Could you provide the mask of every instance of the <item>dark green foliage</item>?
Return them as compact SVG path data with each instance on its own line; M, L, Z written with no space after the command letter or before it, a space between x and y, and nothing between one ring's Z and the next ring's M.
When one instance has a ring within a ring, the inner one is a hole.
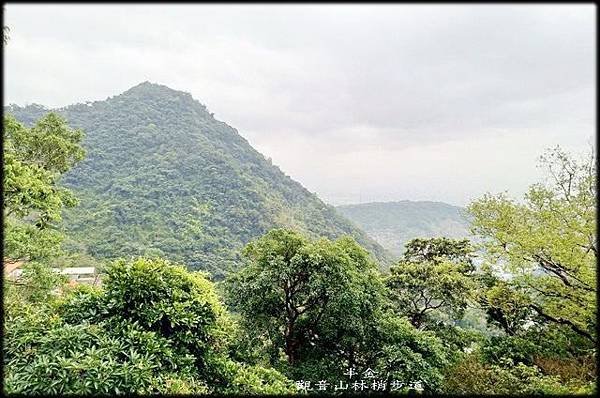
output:
M478 278L481 285L478 294L479 305L485 310L488 323L496 326L500 328L509 335L515 335L525 330L526 325L530 323L536 315L530 307L531 300L524 294L516 289L508 282L492 276L484 268Z
M349 219L366 232L385 248L398 257L404 253L406 243L415 238L424 238L445 237L458 239L470 236L469 229L470 224L468 217L462 208L439 202L417 201L382 202L337 206L336 208L340 213Z
M465 352L472 350L474 347L478 347L485 343L489 337L488 331L482 331L467 327L463 327L441 321L429 323L427 330L435 335L443 344L446 356L449 362L454 362L461 359ZM457 324L460 322L453 322Z
M244 252L249 261L247 266L227 280L228 297L233 309L241 314L248 329L265 336L270 344L283 350L289 364L294 365L305 360L317 350L319 358L324 355L339 356L339 351L345 351L349 357L341 359L351 360L352 352L369 331L363 328L377 313L382 289L375 264L370 260L366 252L351 239L345 238L332 242L325 239L311 241L296 232L285 230L272 230L262 238L249 244Z
M210 281L202 273L190 273L180 266L173 265L163 260L149 260L141 258L132 262L118 261L107 268L102 292L86 291L78 291L67 302L60 311L67 322L78 324L83 322L117 324L110 328L120 330L118 323L125 321L168 340L171 346L181 355L195 358L195 366L203 371L199 373L204 379L224 377L220 374L221 369L210 369L213 365L218 366L219 357L224 355L228 335L232 326L223 307L221 306Z
M447 353L444 348L443 341L436 337L433 332L424 332L416 329L405 319L390 314L381 318L379 327L380 339L374 341L377 348L373 357L374 363L373 368L377 370L379 374L390 380L400 380L408 383L421 381L426 391L439 391L443 379L442 370L448 363Z
M87 158L63 178L64 185L73 189L81 200L81 205L65 214L65 226L72 239L82 244L89 255L101 258L129 257L139 255L159 256L184 263L193 269L202 269L220 278L227 270L235 269L239 260L238 251L249 241L277 226L293 227L315 236L339 237L344 234L351 235L380 260L387 261L386 251L335 211L282 172L251 147L235 129L217 120L199 103L188 94L150 83L143 83L118 96L88 104L78 104L58 110L71 124L86 131L85 145ZM27 123L32 123L45 111L38 106L20 107L12 106L6 110Z
M451 315L455 319L460 319L470 299L476 290L476 284L473 277L474 267L472 260L472 249L468 240L454 240L446 238L433 238L429 239L414 239L408 243L404 256L399 263L391 268L390 274L386 279L388 294L394 309L400 314L408 317L413 325L418 328L424 327L433 313L440 312Z
M344 371L351 367L360 373L370 368L380 373L383 379L396 379L408 382L422 381L428 390L436 390L441 382L441 370L447 362L442 342L431 333L418 331L407 321L384 311L384 288L381 277L363 249L350 239L312 241L295 232L287 230L273 230L260 239L249 244L244 251L249 263L226 280L227 296L232 309L240 313L245 332L240 337L247 340L246 344L240 344L248 360L253 360L274 366L296 380L327 380L331 383L345 378ZM249 349L250 345L263 352L263 356Z
M569 328L537 323L532 325L518 335L506 335L492 336L482 347L481 351L483 360L490 363L498 363L509 360L515 363L521 362L527 365L535 365L538 358L550 358L560 360L567 360L577 358L582 358L591 354L594 348L586 339L567 329Z
M201 273L193 273L163 260L150 260L141 258L131 262L118 261L108 267L102 290L83 285L71 290L39 272L33 274L39 283L29 286L44 292L55 286L68 292L54 296L33 296L20 286L12 286L6 292L7 312L5 316L5 361L6 377L5 391L13 393L97 394L146 393L227 393L243 391L247 393L288 393L294 391L292 382L274 370L235 362L228 356L230 339L235 327L218 298L211 282Z

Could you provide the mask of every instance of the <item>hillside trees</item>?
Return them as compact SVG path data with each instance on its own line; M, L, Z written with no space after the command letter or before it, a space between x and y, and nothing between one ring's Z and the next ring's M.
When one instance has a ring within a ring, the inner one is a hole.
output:
M161 85L145 82L106 100L68 106L55 111L69 120L69 124L85 131L86 158L62 177L61 183L77 194L81 204L64 212L62 225L67 233L76 243L65 242L65 249L80 250L95 258L110 260L135 256L158 256L209 272L219 280L239 266L241 249L250 241L277 227L292 227L314 237L325 236L331 239L349 234L381 261L390 257L382 247L329 206L269 162L247 142L237 130L213 117L205 107L188 94ZM35 104L25 107L11 106L4 109L29 126L49 110Z
M63 207L76 203L71 193L57 184L60 177L82 159L81 132L69 128L61 118L50 114L28 129L11 117L4 118L5 160L4 200L5 252L10 261L29 261L19 284L4 285L4 392L47 394L138 394L161 393L272 394L296 392L292 380L339 381L350 367L358 374L372 369L390 390L390 381L421 382L426 392L499 394L593 392L595 376L595 299L596 283L595 175L592 159L578 163L557 149L542 159L550 174L550 183L533 185L522 203L501 196L486 196L470 205L475 230L482 239L486 262L475 269L470 241L444 238L416 239L408 243L404 255L388 275L381 274L371 256L350 237L316 239L292 229L275 229L250 242L243 251L241 269L216 286L204 272L189 272L184 266L159 258L168 253L157 247L144 249L150 257L115 261L106 267L102 287L70 287L49 267L95 260L86 253L71 253L70 257L57 257L63 235L57 228ZM186 245L201 237L205 249L222 247L224 236L204 230L206 219L220 210L194 197L187 217L173 223L184 231L188 240L167 242ZM461 321L467 304L479 305L490 329L473 329ZM139 227L137 231L157 240L165 236L161 232ZM224 306L215 287L222 288L232 312ZM121 221L133 216L121 208L117 212ZM138 249L131 243L125 252L130 255ZM228 214L243 213L242 208L228 210ZM118 223L109 227L124 235ZM140 200L139 207L153 202Z
M3 357L5 373L4 393L64 394L177 393L284 393L294 391L291 382L276 371L233 361L228 356L229 335L235 327L217 298L211 282L202 274L190 273L183 268L159 259L139 259L132 262L118 261L107 268L103 288L78 287L73 290L50 267L66 257L58 257L63 234L57 229L63 207L77 204L71 192L57 184L60 177L84 156L79 144L83 132L70 129L61 117L50 113L29 129L8 115L4 120L4 169L5 261L26 260L23 276L17 283L4 284L4 334ZM75 254L68 259L78 265L83 256Z
M473 217L473 231L481 237L486 260L477 278L479 285L476 298L487 314L489 323L500 327L504 333L488 337L484 343L471 354L456 362L446 373L445 390L451 393L548 393L590 393L594 391L596 343L596 271L597 243L595 218L596 180L594 154L583 160L574 159L559 148L554 148L541 157L541 165L546 169L548 177L544 182L532 185L522 201L511 200L506 194L486 195L470 204L468 209Z
M469 221L463 208L439 202L419 201L405 201L392 202L376 202L337 206L336 210L353 222L396 256L401 257L405 250L406 243L416 237L426 238L435 237L444 237L456 239L461 239L469 236Z

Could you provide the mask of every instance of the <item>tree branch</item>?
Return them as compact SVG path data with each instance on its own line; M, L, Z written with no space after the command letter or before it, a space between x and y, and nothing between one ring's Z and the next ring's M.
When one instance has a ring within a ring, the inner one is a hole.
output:
M572 322L570 320L562 318L557 318L550 315L544 312L541 307L535 304L529 304L530 308L534 309L540 316L552 322L568 326L574 331L578 334L589 339L591 341L595 343L596 341L594 337L589 333Z

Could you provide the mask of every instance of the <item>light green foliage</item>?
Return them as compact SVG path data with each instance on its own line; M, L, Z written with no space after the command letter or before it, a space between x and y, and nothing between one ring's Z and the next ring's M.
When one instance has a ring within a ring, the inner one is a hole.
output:
M66 394L181 393L186 392L201 393L209 391L199 379L194 356L183 350L167 336L119 313L106 312L106 292L82 284L72 291L49 276L55 275L47 266L38 266L35 274L25 271L21 284L10 287L6 297L9 311L5 315L5 368L7 372L5 391L11 393ZM40 294L53 291L43 299ZM140 307L139 303L131 302L133 307Z
M275 227L293 227L312 235L334 238L347 234L352 236L380 260L388 260L387 252L364 233L258 153L235 129L215 119L206 108L188 94L150 83L142 83L120 95L95 103L74 105L58 110L72 125L85 130L86 159L62 178L63 185L73 190L81 200L81 205L64 213L64 225L69 235L76 241L85 245L84 250L93 257L110 259L135 256L159 256L188 265L192 269L204 270L219 278L239 265L239 252L246 243ZM14 106L5 110L29 124L48 111L39 106L18 107Z
M5 328L5 393L48 394L71 394L172 393L179 392L183 384L195 392L207 391L202 385L193 380L193 358L187 358L172 350L167 340L152 332L147 332L133 324L110 325L104 324L67 324L47 309L42 310L31 306L19 306L19 313L8 315L7 320L10 327ZM179 380L177 385L171 385L168 381Z
M13 292L22 296L22 298L28 302L37 303L48 303L53 301L66 281L66 277L56 272L46 265L38 262L33 261L25 264L22 267L23 272L18 283L20 288L14 288ZM14 283L7 280L7 283Z
M248 366L244 365L239 368L231 383L231 385L227 390L228 393L237 394L254 394L267 395L290 394L297 392L296 388L292 381L288 379L279 372L275 370L258 366Z
M107 267L101 295L86 291L78 291L62 308L63 317L71 323L91 322L95 323L119 321L124 321L137 325L144 330L153 332L169 341L170 345L181 354L195 358L195 367L203 370L201 374L205 380L222 377L220 369L211 367L220 365L219 357L224 355L231 324L223 307L220 303L211 282L201 272L189 273L184 267L171 264L164 260L140 258L131 262L120 260Z
M61 238L60 232L53 230L61 219L62 208L76 205L76 200L70 191L58 186L58 178L84 157L84 151L79 145L83 135L82 131L70 129L64 120L56 114L51 113L40 119L32 128L27 128L10 116L4 116L3 123L4 155L3 206L5 238L4 243L4 256L14 260L19 259L33 260L58 255Z
M85 152L79 145L84 133L80 130L74 130L68 127L65 120L56 113L50 113L37 121L32 128L25 128L11 116L6 116L5 125L5 151L12 153L20 160L25 160L29 164L34 164L47 172L62 174L72 168L75 164L83 159Z
M414 239L408 243L403 259L396 265L391 268L390 276L386 280L386 284L389 290L389 296L394 309L399 313L408 317L413 325L418 328L423 327L433 311L452 313L456 318L460 318L475 287L472 275L474 268L472 261L472 250L468 240L454 240L446 238L433 238L431 239Z
M487 195L471 204L469 210L473 216L473 231L482 236L490 261L513 275L511 286L527 297L529 307L546 320L568 326L591 341L595 341L596 315L596 213L595 209L596 181L593 156L585 161L576 161L557 148L542 157L542 165L546 167L550 178L546 184L535 184L530 188L522 202L516 202L504 195ZM499 300L499 292L496 287L496 292L491 292L492 299Z
M7 216L4 220L4 255L12 261L31 260L45 260L62 254L61 246L64 236L61 231L50 229L41 229L25 221L18 220Z

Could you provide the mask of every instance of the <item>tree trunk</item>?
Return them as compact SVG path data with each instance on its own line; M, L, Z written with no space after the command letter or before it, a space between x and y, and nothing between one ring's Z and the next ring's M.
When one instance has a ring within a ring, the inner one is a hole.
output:
M296 353L298 346L297 341L295 337L295 320L293 319L288 322L286 326L285 341L285 352L287 356L289 365L294 365L296 361Z

